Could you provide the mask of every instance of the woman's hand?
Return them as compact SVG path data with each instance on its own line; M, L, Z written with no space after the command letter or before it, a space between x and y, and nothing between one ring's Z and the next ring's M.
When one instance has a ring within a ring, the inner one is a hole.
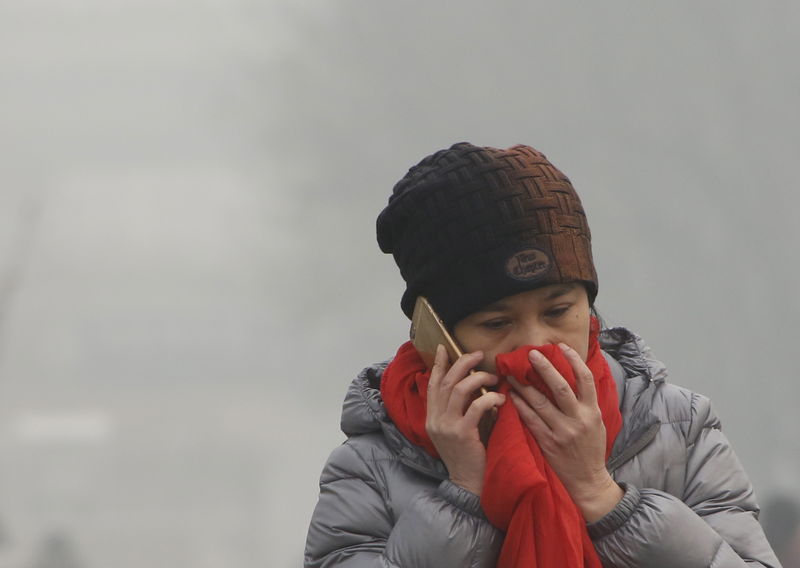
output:
M612 510L623 496L623 491L613 480L605 466L606 432L598 402L593 375L576 351L562 343L560 347L573 368L577 385L577 397L563 377L541 353L532 349L529 356L532 365L552 391L556 404L551 403L543 393L531 386L524 386L509 377L513 389L510 394L523 422L537 441L545 457L588 522L596 521Z
M482 351L463 355L448 369L448 360L445 348L439 344L428 384L426 430L447 468L452 482L478 495L481 493L486 461L486 453L478 431L478 425L484 413L504 403L505 395L490 391L476 398L475 393L482 387L496 385L498 377L483 371L470 372L483 358Z

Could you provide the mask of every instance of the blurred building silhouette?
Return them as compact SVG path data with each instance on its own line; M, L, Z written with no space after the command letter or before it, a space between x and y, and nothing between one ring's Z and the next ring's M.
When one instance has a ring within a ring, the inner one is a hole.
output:
M800 568L800 502L791 496L784 494L777 494L764 503L762 510L761 521L768 539L772 545L784 568Z
M84 565L80 562L76 544L73 539L67 532L61 531L54 531L44 537L44 538L34 554L34 558L31 564L31 568L83 568Z

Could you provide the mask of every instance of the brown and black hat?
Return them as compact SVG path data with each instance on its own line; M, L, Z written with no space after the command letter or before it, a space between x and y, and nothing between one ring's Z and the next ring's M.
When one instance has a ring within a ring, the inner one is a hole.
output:
M407 286L401 301L402 310L411 318L417 295L426 295L448 328L477 310L501 298L550 284L580 281L586 285L591 304L597 293L597 278L592 258L589 226L579 198L568 178L535 149L522 145L504 149L479 147L463 142L427 157L414 167L395 185L388 204L377 219L377 238L382 251L393 255Z

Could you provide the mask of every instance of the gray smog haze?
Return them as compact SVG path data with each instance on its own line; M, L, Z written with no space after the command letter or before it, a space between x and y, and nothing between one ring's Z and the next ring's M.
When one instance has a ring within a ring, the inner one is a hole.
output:
M424 155L461 140L502 147L522 142L537 147L571 178L588 210L600 283L598 307L609 325L627 325L643 336L670 369L672 381L712 396L727 433L762 497L795 487L800 464L797 353L800 278L798 173L800 4L785 2L476 2L372 2L304 0L95 0L20 2L0 0L0 534L0 566L220 567L299 566L319 472L329 452L343 439L338 427L340 404L350 380L365 364L388 358L406 337L409 324L398 308L403 285L392 260L376 248L373 223L397 179Z

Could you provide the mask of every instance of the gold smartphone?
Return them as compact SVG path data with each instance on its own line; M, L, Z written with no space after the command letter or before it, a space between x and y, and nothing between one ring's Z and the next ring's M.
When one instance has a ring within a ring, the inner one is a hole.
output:
M442 321L438 316L429 302L424 296L418 296L412 316L410 332L410 339L428 368L432 368L438 344L442 344L447 351L450 364L454 363L463 353L460 347L448 331Z
M453 364L464 352L452 336L427 299L423 296L418 296L412 316L410 332L410 339L428 368L432 368L438 344L442 344L447 351L449 363ZM478 429L485 446L488 442L488 438L497 416L497 407L483 415ZM484 387L480 387L480 394L486 394L488 390Z

